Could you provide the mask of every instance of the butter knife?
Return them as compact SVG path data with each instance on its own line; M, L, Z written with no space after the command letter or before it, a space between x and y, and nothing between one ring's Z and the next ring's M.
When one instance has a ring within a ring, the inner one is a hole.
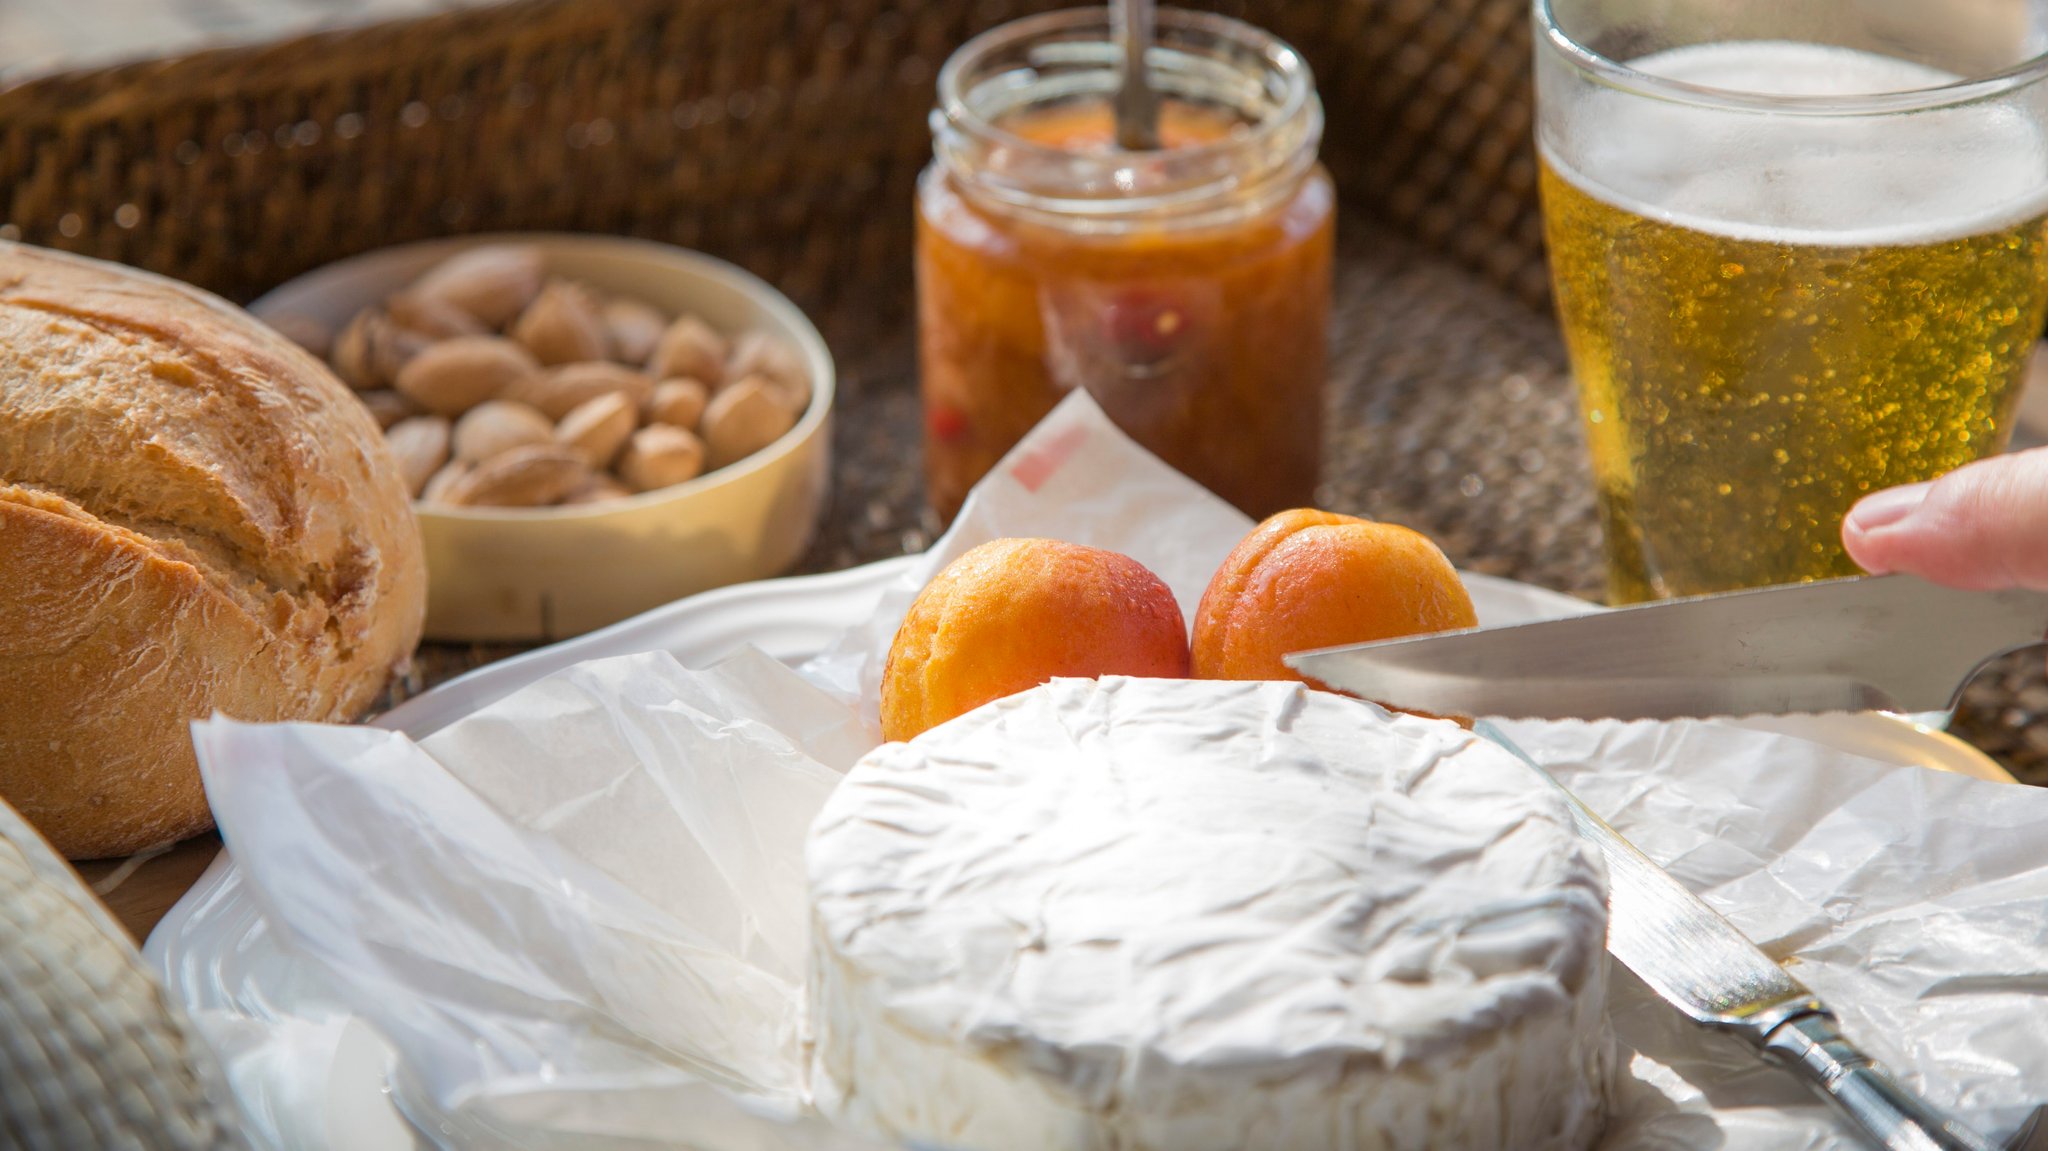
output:
M1885 1151L1994 1151L1993 1143L1904 1089L1842 1034L1836 1018L1819 999L1730 923L1654 863L1552 778L1569 802L1580 834L1596 845L1608 868L1610 893L1607 950L1664 999L1703 1025L1738 1035L1766 1057L1790 1069L1839 1111L1868 1143ZM1510 749L1548 780L1550 775L1489 724L1480 723L1479 733Z
M1680 599L1537 623L1439 633L1290 655L1286 662L1309 677L1384 704L1439 714L1528 718L1675 718L1854 710L1951 711L1968 679L1987 661L2048 637L2048 594L2031 591L1968 592L1939 587L1906 575L1860 577Z

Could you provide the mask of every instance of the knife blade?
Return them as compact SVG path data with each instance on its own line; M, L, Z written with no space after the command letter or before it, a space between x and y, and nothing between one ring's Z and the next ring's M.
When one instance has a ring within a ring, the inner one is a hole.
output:
M1971 674L1990 660L2048 637L2048 593L2022 590L1965 593L1902 575L1857 577L1672 600L1545 622L1448 632L1296 653L1286 661L1304 675L1376 702L1439 714L1533 718L1661 718L1853 710L1938 711L1951 709Z
M1993 1151L1991 1142L1904 1089L1842 1034L1835 1016L1811 991L1789 974L1735 927L1620 835L1502 733L1482 721L1476 731L1511 751L1558 789L1569 803L1578 832L1598 849L1607 867L1609 883L1608 951L1665 1000L1702 1025L1738 1034L1764 1056L1788 1068L1831 1104L1875 1147L1896 1151Z

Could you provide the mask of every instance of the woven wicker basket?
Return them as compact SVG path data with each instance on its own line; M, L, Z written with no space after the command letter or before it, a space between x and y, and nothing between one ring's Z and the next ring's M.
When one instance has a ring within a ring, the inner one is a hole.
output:
M912 183L931 150L925 120L939 63L971 33L1054 3L850 0L523 0L499 7L29 82L0 93L0 235L131 263L244 300L313 266L379 246L457 232L541 229L632 234L706 250L764 275L814 315L842 366L836 502L807 567L834 568L923 546L931 534L917 470L904 460L919 434L909 323ZM1600 588L1597 530L1574 406L1547 306L1531 142L1530 43L1524 0L1273 0L1212 6L1267 27L1306 51L1329 114L1324 156L1344 195L1324 504L1412 523L1434 534L1459 563L1588 595ZM1976 690L1961 727L2020 772L2041 774L2048 733L2028 727L2048 696L2037 667L2016 664ZM0 991L48 927L21 926L30 870L0 868ZM32 1100L0 1088L0 1143L47 1108L104 1109L106 1088L81 1073ZM502 652L465 647L430 650L409 690ZM119 1025L169 1036L152 998L103 1000ZM111 1031L103 1050L65 1049L79 1064L110 1069L127 1049ZM21 996L0 995L0 1036L27 1026ZM84 993L59 980L36 994L71 998Z
M0 802L0 1147L35 1149L94 1149L98 1151L202 1151L243 1147L225 1105L224 1084L208 1051L189 1034L115 921L49 846L9 806Z
M712 251L756 270L828 316L843 301L900 308L907 299L911 180L930 155L925 120L938 64L973 31L1051 4L609 0L605 3L528 0L495 8L28 82L0 95L0 221L10 237L136 264L243 299L313 266L371 247L464 230L569 229L639 235ZM1326 155L1353 204L1537 303L1544 292L1532 165L1527 17L1517 0L1287 0L1258 6L1219 5L1307 48L1330 114Z

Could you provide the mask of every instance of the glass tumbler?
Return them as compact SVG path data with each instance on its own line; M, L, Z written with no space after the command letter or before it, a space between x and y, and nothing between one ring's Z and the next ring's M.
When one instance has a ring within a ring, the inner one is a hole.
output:
M1556 302L1579 391L1606 533L1612 600L1626 602L1855 574L1838 538L1844 512L1870 490L1933 477L2005 446L2030 351L2048 310L2048 97L2043 5L2004 0L1535 0L1539 175Z

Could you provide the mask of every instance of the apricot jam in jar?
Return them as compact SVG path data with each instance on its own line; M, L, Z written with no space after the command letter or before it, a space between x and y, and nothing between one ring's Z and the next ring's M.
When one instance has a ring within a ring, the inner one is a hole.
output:
M1120 150L1110 103L1120 75L1105 8L1051 13L1003 25L968 42L943 67L933 116L934 160L919 179L916 264L928 490L935 509L950 521L973 484L1070 390L1085 387L1119 426L1169 463L1254 517L1312 502L1318 476L1335 208L1334 187L1315 157L1324 121L1308 67L1288 45L1245 23L1209 14L1163 9L1146 67L1161 104L1159 150Z

